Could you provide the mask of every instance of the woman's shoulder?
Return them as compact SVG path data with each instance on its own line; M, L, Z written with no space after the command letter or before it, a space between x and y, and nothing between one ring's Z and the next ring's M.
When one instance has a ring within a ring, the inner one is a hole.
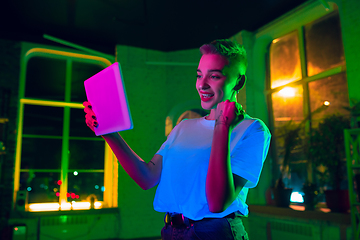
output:
M245 123L246 122L248 126L248 128L250 128L255 131L262 131L270 134L270 132L268 128L264 122L261 119L252 117L250 115L246 114L245 114L243 122Z

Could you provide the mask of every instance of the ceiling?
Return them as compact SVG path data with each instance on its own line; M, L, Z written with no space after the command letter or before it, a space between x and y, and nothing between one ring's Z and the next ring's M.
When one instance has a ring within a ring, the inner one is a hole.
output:
M171 51L195 48L214 39L231 37L242 30L254 31L307 1L307 0L187 0L180 1L164 0L59 0L55 1L43 0L14 0L1 2L3 12L0 17L1 25L0 38L49 44L55 44L43 38L44 33L62 39L96 50L114 55L114 45L119 44L164 51Z

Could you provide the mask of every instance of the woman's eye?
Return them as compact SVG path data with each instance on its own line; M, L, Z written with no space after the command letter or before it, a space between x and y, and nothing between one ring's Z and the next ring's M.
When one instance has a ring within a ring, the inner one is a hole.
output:
M212 75L211 78L214 79L220 79L220 77L215 75Z
M202 77L202 76L197 74L196 78L198 79Z

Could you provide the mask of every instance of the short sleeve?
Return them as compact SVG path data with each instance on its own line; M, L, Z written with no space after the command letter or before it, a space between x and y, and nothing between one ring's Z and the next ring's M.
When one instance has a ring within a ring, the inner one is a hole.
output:
M235 147L231 153L231 162L232 172L237 175L242 177L248 180L245 187L252 188L256 186L258 182L262 168L268 152L271 136L270 132L266 126L262 121L257 119L252 123L244 133L242 137Z

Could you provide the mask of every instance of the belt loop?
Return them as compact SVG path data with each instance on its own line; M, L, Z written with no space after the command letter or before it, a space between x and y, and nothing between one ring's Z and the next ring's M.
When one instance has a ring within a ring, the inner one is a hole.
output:
M164 217L164 223L167 225L171 224L171 216L169 212L167 212Z

